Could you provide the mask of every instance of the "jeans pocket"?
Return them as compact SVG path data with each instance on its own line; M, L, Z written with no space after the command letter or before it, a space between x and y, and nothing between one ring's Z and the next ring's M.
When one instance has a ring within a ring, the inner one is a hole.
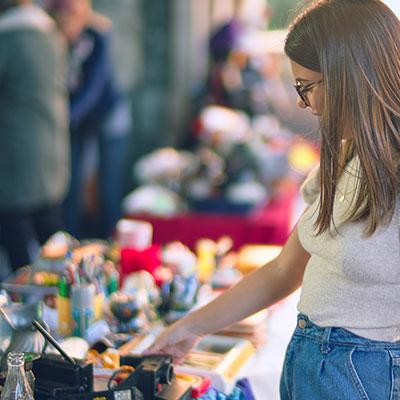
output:
M348 352L347 357L347 369L352 383L361 400L394 400L392 397L393 384L392 363L390 353L385 349L364 349L355 347Z
M391 356L392 378L392 382L391 395L390 400L400 400L400 351L395 351L389 350L390 358Z

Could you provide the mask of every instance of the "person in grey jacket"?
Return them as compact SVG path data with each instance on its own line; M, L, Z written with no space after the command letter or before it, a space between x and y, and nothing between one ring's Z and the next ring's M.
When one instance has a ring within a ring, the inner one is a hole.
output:
M44 11L29 0L0 0L0 231L2 243L10 260L11 267L15 269L33 261L37 253L38 246L44 242L55 232L63 228L61 204L64 199L69 183L69 144L66 88L64 82L66 65L65 46L58 34L54 22Z

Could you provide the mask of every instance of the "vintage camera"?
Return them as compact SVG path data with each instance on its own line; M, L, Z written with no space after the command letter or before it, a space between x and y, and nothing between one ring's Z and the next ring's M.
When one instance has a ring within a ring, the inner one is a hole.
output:
M135 368L135 371L131 374L121 383L116 387L119 389L127 388L134 386L140 390L146 400L157 400L166 398L161 396L165 396L174 380L174 371L171 356L165 355L149 355L147 356L125 356L121 357L121 365L129 365Z
M131 356L121 356L121 365L129 365L136 369L124 380L107 391L93 392L93 365L76 360L76 364L71 364L58 355L45 355L33 362L33 371L36 377L35 400L167 400L191 400L191 386L186 382L175 379L174 371L171 356L165 355Z

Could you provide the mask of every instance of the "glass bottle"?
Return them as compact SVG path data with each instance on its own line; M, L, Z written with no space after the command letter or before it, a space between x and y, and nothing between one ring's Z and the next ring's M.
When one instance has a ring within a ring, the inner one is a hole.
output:
M7 376L1 395L0 400L34 400L33 392L29 384L25 373L24 366L24 355L25 354L21 353L12 352L8 354L7 361L8 367L7 372Z
M25 372L27 379L29 385L32 391L33 392L34 392L35 382L36 380L32 370L25 370Z
M24 352L24 359L25 363L24 367L27 380L31 388L33 393L35 392L35 383L36 379L34 374L33 371L33 365L34 361L40 358L40 354L31 352Z

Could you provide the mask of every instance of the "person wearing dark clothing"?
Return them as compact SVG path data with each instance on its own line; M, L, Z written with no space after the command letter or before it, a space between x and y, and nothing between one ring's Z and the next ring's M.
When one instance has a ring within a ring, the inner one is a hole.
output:
M71 186L65 205L65 215L67 230L78 238L87 235L87 229L84 225L84 208L82 191L84 176L84 166L87 156L87 144L95 142L97 148L98 162L97 174L98 180L100 209L98 214L99 228L96 234L103 237L110 235L120 215L120 203L123 195L122 190L123 171L129 130L130 113L126 102L116 84L112 66L110 53L111 25L106 18L93 13L89 0L56 0L51 3L50 11L69 43L70 66L69 73L71 149Z

